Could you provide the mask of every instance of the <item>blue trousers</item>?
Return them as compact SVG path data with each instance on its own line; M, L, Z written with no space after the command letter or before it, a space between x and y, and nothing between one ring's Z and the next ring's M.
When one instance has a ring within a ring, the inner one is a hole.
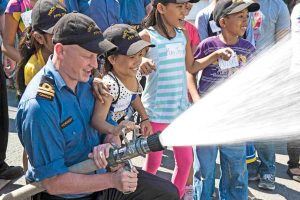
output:
M251 170L251 173L257 173L261 175L259 176L263 176L265 174L271 174L275 176L276 169L275 164L275 146L274 142L270 141L271 142L256 142L255 145L259 159L261 162L259 166L255 166L258 164L256 163L253 165L249 166L249 173Z
M220 200L248 200L248 173L246 163L246 147L243 143L239 145L230 145L216 146L196 147L194 150L195 159L194 162L194 200L208 200L212 199L212 196L215 189L215 182L216 160L218 149L220 152L221 176L219 188L220 194Z

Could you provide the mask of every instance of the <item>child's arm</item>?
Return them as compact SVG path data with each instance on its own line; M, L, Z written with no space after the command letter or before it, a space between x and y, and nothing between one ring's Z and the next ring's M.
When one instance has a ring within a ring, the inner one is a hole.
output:
M140 125L141 127L141 131L142 135L147 136L151 134L152 134L152 127L149 120L148 116L143 105L141 101L141 99L139 95L137 95L136 99L131 103L132 107L138 112L141 117L141 121Z
M187 76L187 82L188 90L191 96L193 103L197 102L200 98L200 96L197 90L196 82L196 78L195 75L192 74L188 72L186 72Z
M234 53L232 49L228 48L223 48L216 51L205 57L198 59L194 59L191 47L190 42L186 33L184 32L186 36L187 40L186 47L186 70L192 74L196 73L201 70L202 70L208 66L212 63L216 61L220 58L224 59L225 60L229 60L229 59L233 53Z
M102 97L104 101L103 103L98 100L99 99L96 100L93 114L92 119L92 126L100 132L102 133L109 134L117 135L120 133L118 132L117 131L117 127L114 126L106 122L107 114L108 116L109 109L113 100L113 98L111 95L107 95Z
M96 100L93 114L92 119L92 126L100 132L100 133L109 134L116 136L120 135L123 128L125 128L128 130L132 130L138 127L139 126L136 126L134 122L129 121L125 120L123 121L117 126L112 125L106 121L107 116L109 111L109 109L114 98L110 95L109 95L102 97L105 103L101 103L98 99Z
M142 74L143 75L147 75L151 73L156 70L156 67L153 61L150 59L143 57L142 62L140 66L140 71ZM146 30L145 29L139 33L139 35L144 41L151 42L150 40L150 36ZM148 48L146 48L144 54L145 56L148 50Z

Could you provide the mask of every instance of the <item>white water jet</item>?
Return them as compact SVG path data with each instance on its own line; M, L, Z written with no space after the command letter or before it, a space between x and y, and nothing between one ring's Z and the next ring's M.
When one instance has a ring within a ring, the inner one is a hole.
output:
M293 44L289 36L287 36L267 51L258 55L246 66L229 79L220 85L181 115L160 135L160 140L163 145L168 146L181 146L200 145L225 144L267 139L285 139L298 137L300 133L300 70L290 70ZM300 56L300 53L296 56Z

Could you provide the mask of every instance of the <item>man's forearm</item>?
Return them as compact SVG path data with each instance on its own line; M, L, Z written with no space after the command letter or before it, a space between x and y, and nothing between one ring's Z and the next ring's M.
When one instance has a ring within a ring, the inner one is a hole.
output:
M113 175L112 173L86 175L71 173L66 173L61 175L49 178L42 181L42 184L49 194L55 195L62 194L72 194L89 193L103 190L111 188L114 188L112 179Z

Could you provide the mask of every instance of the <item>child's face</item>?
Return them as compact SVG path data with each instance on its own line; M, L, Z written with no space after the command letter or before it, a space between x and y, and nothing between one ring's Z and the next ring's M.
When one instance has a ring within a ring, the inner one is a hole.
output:
M190 12L193 6L193 4L188 2L189 3L185 3L185 16L187 16Z
M166 6L162 5L162 8L160 12L164 19L165 23L170 26L173 27L180 27L183 20L184 20L185 14L185 3L180 4L172 3L168 3Z
M50 54L53 53L54 49L54 45L52 41L52 36L54 35L46 33L42 33L34 32L34 35L35 39L41 46L44 50L46 52Z
M144 51L142 50L136 54L131 56L121 55L121 54L114 56L114 57L113 61L110 61L113 66L113 70L117 73L121 74L124 76L126 76L135 77L140 65L142 61L142 57L144 56Z
M244 10L238 13L232 14L224 17L223 22L221 25L222 29L226 30L228 32L232 34L230 35L242 37L245 33L247 29L248 23L248 11L249 10L245 9Z

